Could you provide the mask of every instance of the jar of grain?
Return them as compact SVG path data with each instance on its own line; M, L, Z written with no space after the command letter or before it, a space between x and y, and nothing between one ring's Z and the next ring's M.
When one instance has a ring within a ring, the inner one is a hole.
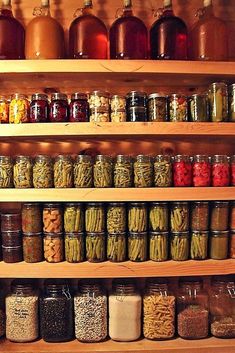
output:
M229 222L229 202L225 201L216 201L212 203L211 214L211 218L210 229L213 231L224 231L228 230Z

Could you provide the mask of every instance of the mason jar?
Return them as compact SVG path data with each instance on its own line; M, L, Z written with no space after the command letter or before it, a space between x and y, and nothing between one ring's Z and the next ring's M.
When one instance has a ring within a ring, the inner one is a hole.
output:
M167 155L159 155L155 157L154 162L154 186L157 187L168 187L172 186L173 171L172 170L172 160L171 156Z
M119 188L128 188L132 187L133 183L133 167L132 160L130 156L121 155L117 155L116 160L114 166L114 187Z
M208 240L209 232L207 231L192 231L191 236L191 240L190 251L191 259L196 260L204 260L207 258L208 252Z
M128 235L128 257L130 261L137 262L142 262L147 260L147 256L148 256L147 252L148 242L148 237L146 232L142 232L136 233L130 232Z
M124 262L126 259L126 255L127 243L126 234L125 232L123 233L108 233L107 240L107 259L112 262Z
M229 86L229 121L231 122L235 122L235 84L233 84Z
M178 155L174 157L173 166L173 176L174 186L177 187L188 187L192 186L192 166L191 157L187 155Z
M177 94L173 94L169 96L169 120L172 122L184 122L188 121L188 108L187 97L183 95Z
M230 185L230 166L228 157L225 155L216 155L212 157L212 186L217 187L225 187Z
M44 257L47 262L51 263L55 263L62 262L64 259L64 244L63 233L44 233Z
M228 89L227 85L223 82L215 82L217 83L212 83L209 88L209 95L208 93L210 112L210 120L213 122L226 122L228 119Z
M198 187L207 187L211 186L211 167L210 158L206 155L195 155L193 159L193 186Z
M191 218L190 216L191 223L190 227L192 231L207 231L209 228L209 202L205 201L196 201L198 202L193 202L191 205Z
M0 188L12 188L13 186L13 162L11 157L7 156L0 156Z
M51 101L49 109L49 121L52 122L65 122L69 121L69 109L68 98L66 94L60 93L53 93L51 96Z
M147 204L143 202L137 203L133 202L135 203L130 203L128 207L128 226L129 232L146 232L148 228L147 206Z
M99 188L111 188L113 184L113 166L112 159L110 156L102 155L97 155L95 160L94 169L94 187Z
M41 262L43 259L43 240L42 233L24 233L23 236L23 257L25 262L28 263L34 263Z
M210 234L210 258L213 259L218 260L222 260L227 259L228 255L229 237L229 231L212 231Z
M35 157L33 168L33 184L34 188L53 188L54 184L53 175L53 164L52 159L50 156L44 155L37 155L39 156Z
M190 96L188 101L189 107L189 120L192 122L208 122L209 120L209 107L208 96L203 94L195 94L191 96Z
M74 164L74 171L73 169L74 175L74 186L77 188L89 188L93 187L93 166L92 157L88 155L77 155Z
M142 155L138 155L135 160L134 165L134 186L139 188L150 187L152 186L153 182L153 167L152 160L150 156Z
M189 230L189 203L187 202L172 202L171 207L170 220L170 224L171 232L184 232Z
M107 209L107 229L108 233L114 234L115 233L124 233L126 230L127 217L126 216L126 205L127 204L123 203L113 202L115 203L109 203Z
M11 96L11 99L9 109L9 123L11 124L28 123L30 122L29 117L29 103L27 95L16 93Z
M68 155L59 155L55 158L54 167L54 184L55 188L72 188L73 186L73 162L72 158Z
M84 231L84 211L83 204L81 203L66 203L64 206L64 231L67 233L80 233Z
M22 206L21 213L22 225L22 229L23 233L40 233L42 230L42 212L41 205L38 203L24 203Z
M84 233L76 233L72 232L74 233L65 233L65 260L70 263L79 263L84 261L85 259L85 238Z
M169 227L169 216L168 203L166 202L154 202L150 204L149 215L149 229L154 232L156 231L165 232L163 231L168 231Z
M149 242L149 256L150 260L158 262L166 261L168 258L168 239L169 235L168 232L150 232L149 237L150 237Z
M21 189L28 188L32 188L33 186L33 166L31 158L28 156L17 156L15 160L15 161L13 169L14 187L17 188Z
M153 93L148 96L148 121L164 122L168 121L168 99L167 97L157 93Z
M211 205L211 214L210 229L213 231L224 231L228 230L229 226L229 202L227 201L214 201Z
M105 204L101 203L96 202L98 203L88 203L86 204L85 217L85 228L86 232L91 233L101 233L105 232L105 210L104 205Z
M43 229L44 233L62 233L63 231L63 214L62 205L59 203L45 203L43 207Z
M189 232L176 232L171 234L170 251L171 259L175 261L183 261L188 260L189 256L189 245L190 243Z
M106 244L105 233L102 233L94 232L92 233L87 233L86 236L86 257L87 261L96 263L103 262L106 260Z

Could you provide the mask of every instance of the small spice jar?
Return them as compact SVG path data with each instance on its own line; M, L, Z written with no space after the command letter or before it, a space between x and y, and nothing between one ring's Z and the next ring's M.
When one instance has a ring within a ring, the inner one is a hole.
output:
M42 233L24 233L23 236L23 257L25 262L30 263L34 263L41 262L43 258L43 242Z
M152 161L150 156L142 155L138 155L135 160L134 165L134 186L139 188L150 187L152 186L153 182L153 166Z
M110 115L108 110L106 111L105 111L101 108L94 108L90 109L90 114L89 121L92 122L109 122L110 120Z
M74 298L75 329L75 335L78 340L82 342L93 343L102 341L106 339L108 332L107 321L108 323L108 310L107 297L106 293L102 289L101 282L95 281L93 280L87 281L81 281L77 292Z
M230 213L230 229L235 231L235 202L234 200L231 204Z
M235 232L233 231L231 231L230 234L230 258L235 259Z
M174 157L173 168L173 176L174 186L177 187L188 187L192 186L192 168L191 157L186 155L178 155Z
M0 96L0 122L1 124L8 123L9 123L9 103L6 97L2 96Z
M175 309L176 303L175 296L169 291L168 286L167 280L163 279L148 279L143 299L143 333L145 338L152 340L167 340L173 338L175 334ZM160 322L165 324L159 324Z
M2 245L6 247L15 247L22 246L22 236L21 231L3 231L5 232L1 232L2 241Z
M58 155L55 160L54 167L54 184L55 188L72 188L73 186L73 162L72 158L68 155Z
M129 232L141 232L146 232L148 228L147 205L146 203L130 203L128 209L128 226Z
M148 96L148 117L149 121L164 122L168 120L168 102L167 97L157 93L153 93Z
M213 83L209 88L209 95L208 93L210 112L210 120L213 122L226 122L228 119L228 89L227 85L223 82L216 82L218 83Z
M97 155L95 160L94 169L94 186L97 188L108 188L112 187L113 183L113 168L112 159L110 156L102 155Z
M196 231L207 231L209 228L209 202L200 201L198 202L193 202L191 205L191 224L190 226L191 230Z
M229 231L212 231L210 235L210 258L212 259L219 260L223 260L227 258L228 256L229 235Z
M208 248L208 236L209 232L207 231L192 231L191 236L191 244L190 251L191 259L196 260L204 260L207 258Z
M66 94L58 93L53 93L51 97L51 101L49 109L49 121L52 122L65 122L69 121L69 108L68 99Z
M192 122L208 122L209 120L209 106L208 97L207 95L199 94L195 94L190 97L189 98L188 102L189 106L189 120Z
M229 121L234 122L235 122L235 84L233 84L229 86Z
M1 230L2 232L9 231L20 231L21 229L21 214L17 212L13 212L11 213L1 213Z
M190 241L189 236L189 232L174 232L176 233L171 233L171 238L170 249L171 259L175 261L183 261L188 260L189 256L189 245Z
M126 97L126 101L127 109L132 108L139 108L137 107L143 108L147 108L147 94L144 92L134 91L132 91L128 93Z
M42 213L41 208L39 203L24 203L22 206L22 212L21 210L22 216L22 229L24 233L40 233L42 230Z
M212 186L217 187L225 187L230 185L230 169L229 160L227 156L225 155L216 155L212 157Z
M149 256L150 260L159 262L166 261L168 258L168 232L150 232L149 249Z
M69 121L72 122L88 122L89 120L89 106L87 94L83 93L74 93L71 95L70 110L70 116Z
M147 252L148 241L148 237L146 232L140 232L136 233L130 232L128 235L128 257L130 261L137 262L142 262L147 260L147 256L148 256Z
M189 230L189 203L187 202L173 202L171 205L170 223L170 227L172 232L184 232Z
M114 280L112 284L112 291L109 297L109 337L113 340L123 342L129 342L134 341L140 338L141 334L141 322L142 302L142 298L140 294L136 288L135 282L128 280L122 279L120 280Z
M28 156L17 156L14 164L13 171L14 187L17 188L32 188L33 186L33 167L31 158Z
M84 212L83 205L80 203L66 203L64 209L64 229L66 233L80 233L84 231Z
M11 157L7 156L0 156L0 188L12 188L13 186L13 163Z
M87 233L86 236L86 258L89 262L93 262L96 263L105 261L106 257L105 235L105 233L100 233L97 232L93 233Z
M169 120L172 122L183 122L188 121L188 112L187 97L183 95L175 94L173 94L169 96Z
M90 109L97 109L97 108L104 112L109 112L109 93L104 91L98 90L90 93L89 98L89 103Z
M150 207L149 216L149 227L151 231L157 231L161 232L168 231L169 225L169 220L168 203L166 202L153 202Z
M92 157L88 155L77 155L74 164L74 186L77 188L91 188L93 185L93 166Z
M157 187L168 187L172 186L172 169L171 156L167 155L159 155L155 157L154 162L154 186Z
M193 159L193 186L198 187L209 187L211 184L211 168L210 159L208 156L204 155L195 155Z
M126 250L127 246L126 241L126 234L125 232L123 233L116 233L110 234L109 232L107 239L107 258L109 261L116 262L122 262L126 260Z
M35 157L33 168L33 184L34 188L53 188L54 183L53 168L53 164L52 159L50 156L44 155L37 155L39 156Z
M37 94L33 94L31 98L30 108L29 121L30 123L34 123L47 122L49 117L49 109L48 96L45 94L35 93Z
M125 203L115 203L117 202L108 204L107 211L107 231L112 234L115 233L124 233L126 230L126 208Z
M55 263L62 262L64 258L64 246L63 233L44 233L44 257L47 262L51 263Z
M43 209L43 229L44 233L61 233L63 230L63 214L61 204L57 203L45 203Z
M216 201L212 203L211 212L211 218L210 229L213 231L224 231L228 230L229 226L229 202L225 201Z
M133 169L132 160L130 156L121 155L117 155L114 166L114 187L119 188L129 188L132 186L133 182Z
M70 263L76 263L83 262L85 259L85 240L84 233L76 233L72 232L74 233L65 233L65 260Z
M15 94L11 96L11 100L9 108L9 123L11 124L28 123L29 121L29 104L27 96L22 94Z
M231 156L230 158L231 174L231 186L235 186L235 155Z
M105 230L105 213L104 204L102 203L87 203L85 213L85 228L86 232L91 233L103 233Z

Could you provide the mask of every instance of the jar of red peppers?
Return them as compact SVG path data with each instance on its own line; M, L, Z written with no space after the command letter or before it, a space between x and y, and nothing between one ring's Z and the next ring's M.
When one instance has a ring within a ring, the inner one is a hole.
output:
M30 111L30 119L29 117L30 123L46 122L48 120L49 110L48 96L45 94L35 93L37 94L33 94L31 98Z
M173 95L169 96L169 117L171 122L183 122L188 121L188 112L187 97L183 95L175 94L171 94Z
M71 95L70 112L70 116L69 121L72 122L88 122L89 120L89 106L87 94L83 93L74 93Z
M230 157L231 171L231 185L234 186L235 186L235 155L234 155Z
M230 185L230 169L229 160L227 156L225 155L216 155L212 157L212 186L217 187L225 187Z
M65 122L69 121L69 108L67 96L66 94L58 93L54 93L53 95L52 93L50 107L49 118L50 122Z
M207 187L211 185L211 168L210 159L208 156L204 155L195 155L193 161L193 186L198 187Z
M192 186L192 168L191 157L186 155L178 155L174 157L173 168L173 174L174 186L177 187L188 187Z

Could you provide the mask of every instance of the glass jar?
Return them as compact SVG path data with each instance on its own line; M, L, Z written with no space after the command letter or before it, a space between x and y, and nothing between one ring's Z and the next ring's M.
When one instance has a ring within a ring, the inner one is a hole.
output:
M73 169L74 175L74 186L77 188L92 188L93 186L93 166L92 157L88 155L77 155L74 164L74 171Z
M150 187L152 186L153 182L153 166L152 161L150 156L142 155L138 155L135 160L134 165L134 186L139 188Z
M100 109L104 112L108 112L109 110L109 93L104 91L98 90L90 93L89 98L89 103L90 109L92 109L96 108Z
M108 312L107 295L102 289L100 282L96 281L89 281L85 280L87 281L82 281L76 294L74 298L75 326L75 334L76 338L80 341L89 343L102 341L106 339L108 332L107 322L108 316Z
M212 157L212 186L217 187L225 187L230 185L230 169L229 160L227 156L225 155L216 155Z
M44 236L44 257L47 262L51 263L55 263L62 262L64 258L64 246L63 233L45 233Z
M66 203L64 207L64 229L66 233L80 233L84 231L84 212L83 205L80 203Z
M0 156L0 188L12 188L13 186L13 163L11 157L5 156Z
M168 187L172 186L172 169L171 156L167 155L159 155L155 157L154 164L154 186L157 187Z
M30 108L29 121L31 123L35 123L46 122L48 121L49 113L49 109L48 96L45 94L35 93L37 94L33 94L31 98Z
M174 186L177 187L188 187L192 186L192 168L191 157L186 155L178 155L174 157L173 168L173 174Z
M45 203L43 209L43 229L44 233L61 233L63 230L63 213L61 204L57 203Z
M191 230L196 231L207 231L209 228L209 202L200 201L198 202L193 202L191 205L191 227L190 225Z
M147 252L148 244L148 237L147 232L137 232L139 233L130 232L128 236L128 257L130 261L137 262L142 262L147 260L147 256L148 256Z
M213 231L224 231L228 230L229 226L229 202L225 201L216 201L212 203L211 212L211 218L210 229Z
M126 234L125 232L123 233L116 233L110 234L109 232L107 239L107 258L109 261L116 262L122 262L126 260L126 250L127 246L126 241Z
M189 236L189 232L174 232L176 233L171 233L171 240L170 249L171 259L175 261L183 261L188 260L189 256L189 245L190 241Z
M124 110L126 109L126 100L125 96L119 95L113 95L111 98L110 104L111 106L111 111L115 111Z
M209 331L209 310L208 295L203 289L202 282L196 279L192 280L191 277L189 280L183 279L182 280L177 298L177 322L178 332L179 336L185 339L198 339L207 338Z
M39 156L35 157L33 169L33 184L34 188L53 188L54 183L53 168L53 164L52 159L50 156L44 155L37 155Z
M218 260L222 260L227 259L228 255L229 235L229 231L212 231L210 235L210 258L213 259Z
M171 231L174 232L184 232L189 230L189 203L187 202L173 202L171 205L170 225Z
M89 106L87 94L83 93L74 93L71 95L70 110L70 116L69 121L72 122L88 122L89 120Z
M132 160L130 156L121 155L117 155L116 160L114 166L114 187L119 188L128 188L132 187L133 181L133 169Z
M235 202L234 200L231 204L230 213L230 229L235 231Z
M49 108L49 121L52 122L65 122L69 121L69 106L67 96L66 94L58 93L53 93L51 97L51 102Z
M211 168L210 159L208 156L204 155L195 155L193 159L193 186L198 187L209 187L211 184Z
M30 263L34 263L41 262L43 259L43 242L42 233L24 233L23 236L23 257L25 262Z
M85 240L84 233L65 233L65 260L70 263L76 263L83 262L85 259Z
M9 109L9 123L12 124L27 123L30 121L29 118L29 104L27 96L23 94L17 94L19 93L12 95L11 98Z
M22 250L23 252L22 246L14 246L16 247L10 246L2 246L2 257L4 262L7 263L15 263L23 261L23 257Z
M35 291L32 284L26 280L14 280L11 284L11 291L9 295L7 295L5 303L6 305L6 338L11 341L21 343L31 342L37 339L39 335L39 329L38 324L39 320L38 315L38 303L39 299L37 291Z
M28 156L17 156L15 160L14 166L13 169L14 187L17 188L32 188L33 186L33 167L31 158Z
M9 231L20 231L21 229L21 215L22 214L13 212L11 213L1 213L1 230L2 232Z
M230 161L231 173L231 186L235 186L235 155L234 155L230 157Z
M104 204L102 203L87 203L85 213L85 228L86 232L91 233L101 233L105 231L105 213Z
M15 247L22 246L22 236L21 231L3 231L5 232L1 232L1 235L2 245L6 247Z
M107 209L107 229L108 233L114 234L115 233L124 233L126 230L126 208L125 203L109 203Z
M73 186L73 162L72 158L68 155L59 155L55 158L54 169L54 184L55 188L72 188Z
M148 228L148 221L147 208L147 204L145 203L130 203L128 209L128 226L129 232L141 232L146 232Z
M146 288L143 300L143 333L145 338L152 340L167 340L173 338L175 334L175 296L169 292L167 280L163 279L148 279Z
M127 111L127 120L130 122L147 122L148 118L147 112L147 108L139 107L129 107Z
M1 124L8 123L9 123L9 102L7 98L3 96L0 96L0 122Z
M191 259L196 260L204 260L207 258L208 250L208 238L209 232L207 231L192 231L191 236L191 245L190 249Z
M5 303L3 302L5 302L2 291L0 288L0 337L4 336L5 334Z
M110 120L110 115L108 110L106 111L105 111L101 108L94 108L90 109L90 114L89 121L92 122L109 122Z
M108 188L112 187L113 183L113 168L112 159L110 156L102 155L97 155L95 160L94 169L94 186L97 188Z
M169 225L169 220L168 203L166 202L153 202L150 207L149 216L149 229L154 232L157 231L162 232L168 231Z
M210 120L213 122L226 122L228 119L228 89L227 85L223 82L219 82L217 83L213 83L209 88L209 95L208 93L210 112Z
M148 121L164 122L168 121L168 101L167 97L157 93L153 93L148 96Z
M142 302L142 298L139 292L137 291L135 283L132 281L123 279L121 280L114 280L112 284L112 291L109 297L109 337L113 340L123 342L127 342L134 341L140 338L141 334L141 322Z
M172 122L183 122L188 121L188 112L187 97L183 95L177 94L173 94L169 96L169 120Z
M126 111L124 110L113 110L115 111L111 111L111 122L117 123L122 122L126 122L127 118Z
M189 120L192 122L208 122L209 120L209 107L208 96L203 94L195 94L190 97L189 98L188 102L189 106Z
M70 341L74 336L74 329L73 306L73 298L70 291L69 287L66 281L58 280L57 281L53 280L54 281L46 281L44 285L44 293L40 300L40 329L41 335L43 340L47 342L63 342Z
M150 232L149 249L149 256L150 260L158 262L166 261L168 258L168 232Z
M235 231L231 231L230 234L230 258L235 259Z
M24 233L38 233L42 231L42 213L41 208L39 203L24 203L22 206L21 216L22 220L22 229Z
M231 122L235 122L235 84L233 84L229 86L229 121Z
M87 232L86 237L86 259L90 262L96 263L105 261L106 257L106 248L105 233L100 233L96 232L90 233Z
M126 103L128 111L129 109L130 108L135 107L135 108L139 107L143 108L147 108L147 94L144 92L132 91L128 93L126 97Z

